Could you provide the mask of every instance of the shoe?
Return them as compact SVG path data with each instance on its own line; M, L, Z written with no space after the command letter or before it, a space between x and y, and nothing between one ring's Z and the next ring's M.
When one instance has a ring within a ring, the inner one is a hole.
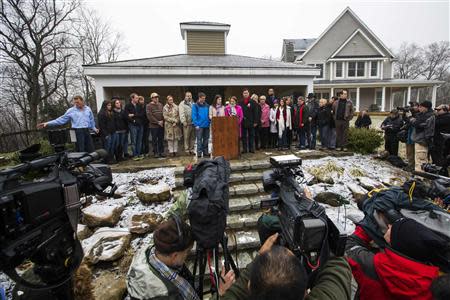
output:
M348 148L343 148L342 151L348 151Z
M197 154L197 158L201 158L203 156L201 154Z
M253 150L248 151L251 153L255 153L255 152L254 148Z
M155 158L159 158L159 154L154 154L153 158L154 157Z
M203 153L203 157L210 157L210 153Z
M171 156L176 157L176 153L175 152L171 154L173 155Z
M166 156L164 153L160 153L159 156L163 158L167 157Z

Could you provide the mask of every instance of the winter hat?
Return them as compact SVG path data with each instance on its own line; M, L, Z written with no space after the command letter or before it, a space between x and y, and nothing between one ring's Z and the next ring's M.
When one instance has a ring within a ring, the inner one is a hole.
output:
M430 109L432 108L432 104L431 102L426 100L426 101L421 102L419 105L420 106Z
M278 104L278 100L274 100L273 103L274 104Z
M311 99L314 98L314 93L309 93L307 97L307 99Z
M171 254L171 253L185 250L193 244L192 234L191 233L190 226L184 222L180 221L179 228L181 235L179 234L178 229L176 222L172 217L170 219L160 224L153 234L154 244L157 251L164 254Z
M446 241L440 236L428 228L412 219L406 218L402 218L392 224L391 233L391 245L393 249L414 259L423 262L433 262L434 258L436 258L439 251L445 251L444 249L448 246Z

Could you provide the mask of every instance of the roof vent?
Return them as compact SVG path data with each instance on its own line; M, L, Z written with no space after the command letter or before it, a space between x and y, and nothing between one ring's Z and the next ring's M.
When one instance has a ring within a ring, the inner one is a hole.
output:
M231 25L221 23L209 22L185 22L180 24L180 28L182 37L185 41L186 54L193 55L226 55L226 39Z

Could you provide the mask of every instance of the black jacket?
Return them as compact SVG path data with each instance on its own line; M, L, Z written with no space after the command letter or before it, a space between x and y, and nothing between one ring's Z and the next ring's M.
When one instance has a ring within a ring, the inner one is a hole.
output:
M327 106L319 107L319 109L317 117L317 123L319 127L330 126L330 124L332 120L331 106L325 105Z
M130 124L139 125L144 125L145 120L144 122L145 109L139 104L134 105L130 102L131 103L126 104L124 108L128 123ZM134 116L130 118L131 117L128 117L129 114L133 114Z
M450 113L448 112L446 113L441 115L437 115L435 119L435 123L434 138L435 144L441 144L443 141L443 137L442 139L441 133L450 133Z
M310 125L312 126L316 126L317 125L317 121L319 109L319 105L317 101L315 99L308 101L307 105L309 112L309 117L311 117Z
M258 103L256 106L256 112L257 110L256 117L256 122L254 123L257 123L258 127L261 127L261 121L262 109L260 105Z
M116 123L113 111L109 115L105 110L101 110L98 115L98 118L99 128L101 136L105 137L113 133L115 133L116 129Z
M114 117L115 121L116 131L123 131L123 130L127 131L128 129L128 127L127 116L124 110L122 109L120 112L114 111Z
M252 128L254 124L254 123L258 123L258 110L259 104L258 104L250 98L249 101L247 105L244 104L244 100L241 100L239 103L243 111L243 115L244 117L243 122L242 124L243 128Z
M382 128L385 132L385 134L389 134L396 135L400 130L400 129L403 125L403 119L398 116L393 119L389 116L382 122L381 126Z
M299 129L300 127L300 110L301 106L298 106L296 110L292 113L294 114L292 117L293 128L295 129ZM302 120L304 125L303 129L307 129L309 125L309 121L308 117L310 116L309 113L309 109L307 105L305 104L303 109L302 112Z
M372 124L370 116L366 114L366 115L362 116L364 117L358 116L356 121L355 122L355 127L358 128L370 128L368 127Z

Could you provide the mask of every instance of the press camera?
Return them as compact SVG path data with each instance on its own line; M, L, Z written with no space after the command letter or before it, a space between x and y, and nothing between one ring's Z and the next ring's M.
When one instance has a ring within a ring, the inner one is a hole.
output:
M281 239L280 243L290 249L304 264L308 272L311 272L318 268L320 264L324 264L331 252L338 257L344 254L346 240L347 236L339 226L329 219L325 212L325 208L314 201L305 196L303 184L305 184L304 175L301 168L302 160L294 155L272 156L269 161L274 168L263 173L263 184L265 192L272 193L272 198L261 202L261 207L266 208L271 207L272 213L279 216L281 228Z
M80 195L88 195L97 194L105 196L112 196L117 187L112 183L112 171L107 165L91 163L107 155L106 151L102 149L92 153L72 153L64 152L30 161L0 172L0 270L7 274L10 278L25 287L40 290L46 290L58 287L69 281L73 272L79 265L83 256L81 246L75 235L81 206ZM23 272L26 268L28 274L32 274L33 280L25 279L17 274L17 266ZM24 262L28 267L24 268Z

